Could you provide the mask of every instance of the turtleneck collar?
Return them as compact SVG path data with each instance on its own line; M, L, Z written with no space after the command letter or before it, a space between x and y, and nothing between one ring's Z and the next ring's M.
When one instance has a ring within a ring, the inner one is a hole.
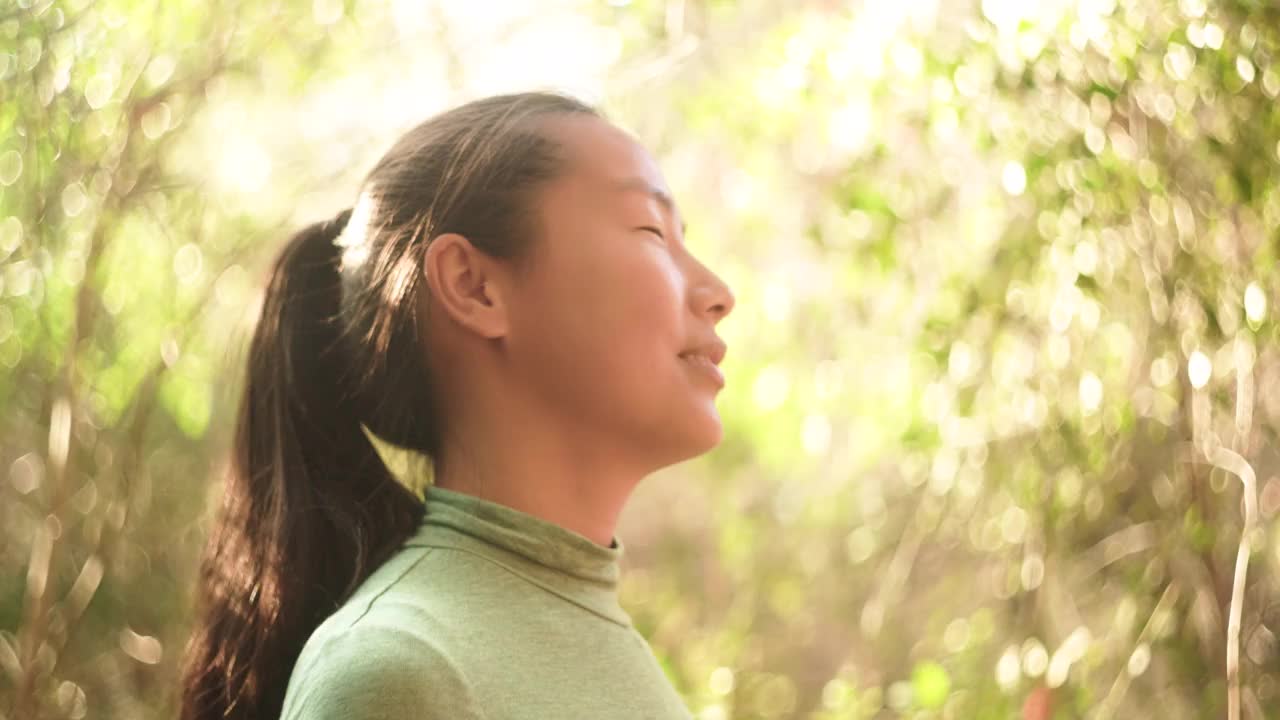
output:
M615 535L611 546L605 547L576 532L546 520L480 497L428 484L424 491L425 512L422 524L405 546L447 547L474 553L495 561L524 578L563 598L618 624L630 626L630 618L617 602L620 561L625 547Z

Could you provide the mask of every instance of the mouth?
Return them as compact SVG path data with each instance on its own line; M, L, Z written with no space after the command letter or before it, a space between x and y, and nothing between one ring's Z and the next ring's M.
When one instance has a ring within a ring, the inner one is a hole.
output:
M725 379L722 372L712 358L706 355L699 353L684 353L679 356L688 366L700 374L706 376L719 388L723 388L725 384Z

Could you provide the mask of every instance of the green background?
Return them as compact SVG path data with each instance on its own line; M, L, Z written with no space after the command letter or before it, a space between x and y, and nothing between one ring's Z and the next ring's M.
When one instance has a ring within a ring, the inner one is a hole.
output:
M656 153L689 223L692 250L734 288L738 306L720 328L730 348L720 405L727 436L714 452L646 479L624 515L624 602L698 718L1217 718L1229 715L1229 656L1238 656L1241 717L1280 718L1280 553L1280 348L1272 305L1280 288L1280 10L1266 1L1008 0L553 2L0 0L0 719L173 717L178 667L189 626L196 560L215 501L247 341L267 264L290 230L351 205L359 178L402 131L439 110L494 91L557 87L594 101Z

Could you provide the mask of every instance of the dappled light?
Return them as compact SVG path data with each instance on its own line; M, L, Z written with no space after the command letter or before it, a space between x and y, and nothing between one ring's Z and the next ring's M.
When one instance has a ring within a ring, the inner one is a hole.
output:
M365 263L370 197L356 198L357 182L396 137L428 116L482 94L553 87L589 100L654 151L688 225L687 247L732 287L737 306L717 330L729 346L718 404L726 435L715 451L647 478L624 512L622 602L698 720L789 718L1280 718L1280 451L1280 354L1274 308L1280 277L1280 9L1244 0L1001 0L860 2L321 0L270 3L23 0L0 7L0 718L173 718L200 551L219 500L247 342L258 315L268 264L292 229L355 207L340 244L344 266Z

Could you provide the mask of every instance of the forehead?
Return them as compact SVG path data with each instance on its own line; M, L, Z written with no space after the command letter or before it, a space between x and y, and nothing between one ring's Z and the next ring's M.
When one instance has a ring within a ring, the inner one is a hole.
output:
M545 131L560 144L565 161L564 178L580 192L585 192L603 199L623 200L629 197L644 199L653 198L670 205L670 191L654 159L636 140L622 130L604 120L589 116L572 116L554 119Z

